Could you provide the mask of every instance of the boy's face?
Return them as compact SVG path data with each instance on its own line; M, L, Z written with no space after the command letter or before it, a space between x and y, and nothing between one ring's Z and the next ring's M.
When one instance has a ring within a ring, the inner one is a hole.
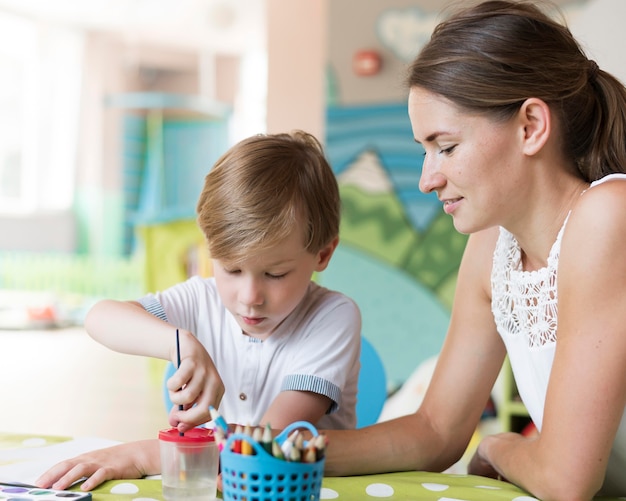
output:
M316 254L312 254L304 248L302 230L294 229L288 238L271 249L255 255L234 266L223 260L213 260L213 267L217 288L225 307L233 314L244 333L260 339L266 339L287 316L291 313L304 297L313 272L325 269L339 240L337 239Z

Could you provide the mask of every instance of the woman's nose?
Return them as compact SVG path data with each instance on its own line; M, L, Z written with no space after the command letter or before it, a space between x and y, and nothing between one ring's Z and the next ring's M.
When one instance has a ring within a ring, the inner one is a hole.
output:
M424 193L429 193L438 189L445 185L446 180L444 175L439 170L436 166L435 163L428 160L428 156L425 155L419 182L419 189Z

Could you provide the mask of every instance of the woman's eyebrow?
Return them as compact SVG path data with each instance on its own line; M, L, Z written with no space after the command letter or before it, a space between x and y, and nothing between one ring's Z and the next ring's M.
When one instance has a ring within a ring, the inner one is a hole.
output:
M424 142L428 143L431 142L435 141L439 136L449 134L448 132L444 131L436 131L431 134L425 138ZM418 144L422 144L422 142L414 138L414 141Z

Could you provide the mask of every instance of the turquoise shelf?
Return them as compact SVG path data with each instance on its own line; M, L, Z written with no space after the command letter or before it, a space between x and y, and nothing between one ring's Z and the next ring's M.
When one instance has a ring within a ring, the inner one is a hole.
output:
M140 111L141 115L126 112L123 125L124 161L125 228L126 248L132 250L136 225L157 225L179 220L195 219L195 205L203 184L204 178L214 163L228 148L228 124L232 109L230 105L193 95L146 92L111 94L106 99L106 106L124 111Z
M124 93L108 95L105 99L105 105L108 107L128 109L167 111L180 111L199 115L207 118L224 119L230 115L232 108L229 104L205 98L201 96L193 95L166 93L144 92L137 92L133 93Z

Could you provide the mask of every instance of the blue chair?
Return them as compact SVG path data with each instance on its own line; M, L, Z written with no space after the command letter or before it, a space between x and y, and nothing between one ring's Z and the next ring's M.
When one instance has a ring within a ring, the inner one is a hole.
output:
M165 407L167 414L172 410L173 404L169 396L169 392L167 388L167 382L170 377L175 373L176 369L172 362L168 362L165 369L164 373L163 382L163 396Z
M380 357L371 343L364 336L362 339L360 361L361 365L357 389L357 402L356 406L357 424L357 428L361 428L375 423L379 417L387 397L387 384L384 366Z
M366 338L362 336L362 341L360 361L361 365L357 389L357 402L356 406L357 428L367 426L375 423L379 417L387 397L386 374L382 361L375 349ZM175 367L170 361L166 367L163 382L163 395L166 411L169 413L173 405L170 399L166 384L167 380L175 373Z

